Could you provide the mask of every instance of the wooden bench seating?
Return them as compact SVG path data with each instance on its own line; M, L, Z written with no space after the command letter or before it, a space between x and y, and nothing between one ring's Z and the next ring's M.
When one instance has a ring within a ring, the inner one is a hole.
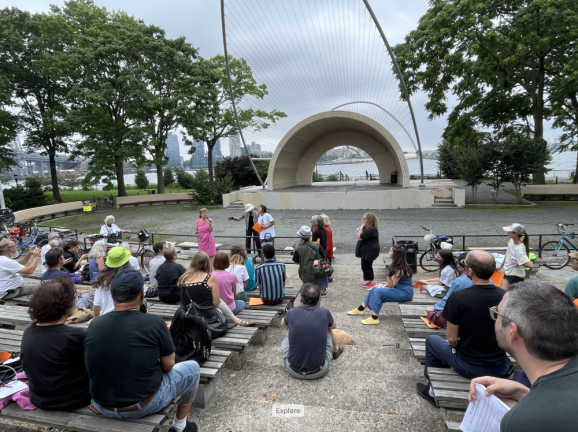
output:
M456 422L452 422L446 421L446 426L448 430L448 432L461 432L460 425L460 423Z
M428 295L430 294L423 294L419 293L419 289L414 289L414 294L413 299L408 302L399 303L405 305L419 305L432 306L437 303L442 299Z
M445 339L446 337L446 329L432 329L428 328L422 320L418 318L406 318L402 317L402 322L407 333L409 338L425 338L430 335L438 335Z
M455 409L467 409L469 388L471 380L458 375L454 370L447 368L436 368L428 367L427 371L435 397L436 405L440 407Z
M399 303L399 306L402 318L415 318L419 319L420 316L427 317L426 305L421 305L411 304L407 303Z

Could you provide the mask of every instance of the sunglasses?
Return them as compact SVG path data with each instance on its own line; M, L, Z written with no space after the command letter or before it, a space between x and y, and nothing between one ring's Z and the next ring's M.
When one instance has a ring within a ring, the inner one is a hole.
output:
M491 318L495 321L497 320L498 316L500 316L504 319L509 320L507 321L513 322L512 320L506 317L497 310L497 306L492 306L494 307L490 307L489 310Z

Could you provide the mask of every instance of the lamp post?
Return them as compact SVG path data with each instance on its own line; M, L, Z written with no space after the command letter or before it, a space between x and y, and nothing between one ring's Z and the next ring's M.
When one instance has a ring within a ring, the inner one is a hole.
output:
M18 174L14 174L14 178L16 183L16 187L18 187Z

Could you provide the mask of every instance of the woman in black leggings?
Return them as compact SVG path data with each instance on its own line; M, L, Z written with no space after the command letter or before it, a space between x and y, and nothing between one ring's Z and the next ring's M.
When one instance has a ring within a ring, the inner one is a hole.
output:
M364 214L362 224L360 228L357 232L358 242L356 248L356 257L361 258L361 268L363 272L364 284L361 285L367 290L371 290L377 284L374 282L373 261L378 257L380 252L378 226L378 219L375 214L369 212Z

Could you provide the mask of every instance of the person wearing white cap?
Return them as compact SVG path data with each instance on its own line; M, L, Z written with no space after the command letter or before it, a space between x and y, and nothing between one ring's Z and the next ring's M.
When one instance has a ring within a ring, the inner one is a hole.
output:
M529 250L529 238L524 226L518 223L515 223L507 227L502 227L508 234L509 240L505 258L498 270L504 269L505 278L500 286L505 290L511 285L519 282L523 282L525 277L525 268L534 268L527 254Z
M229 217L228 219L231 221L238 221L245 220L246 230L246 248L247 254L251 254L251 240L254 239L256 248L261 257L261 246L259 237L259 233L252 228L257 223L259 216L257 209L250 203L245 205L245 210L243 214L238 217Z

